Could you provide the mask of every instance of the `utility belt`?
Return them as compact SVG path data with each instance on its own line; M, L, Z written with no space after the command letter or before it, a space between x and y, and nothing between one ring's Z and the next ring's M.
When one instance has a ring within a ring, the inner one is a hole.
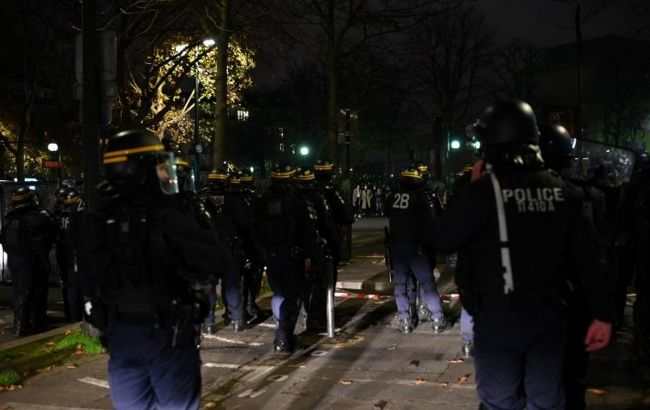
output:
M548 308L561 308L566 307L566 301L560 290L548 290L543 292L530 292L523 294L510 293L508 294L492 294L480 293L475 296L475 306L477 311L522 310L534 310Z

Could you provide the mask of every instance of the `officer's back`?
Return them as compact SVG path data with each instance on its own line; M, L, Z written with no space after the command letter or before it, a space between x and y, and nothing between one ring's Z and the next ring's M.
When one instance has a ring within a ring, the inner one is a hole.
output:
M538 147L539 132L532 108L524 102L504 101L488 108L483 115L483 127L479 130L485 150L483 154L487 171L486 175L462 188L436 226L434 236L436 248L443 252L466 251L469 256L467 268L456 273L467 277L457 279L468 287L463 295L463 306L472 306L475 317L475 350L478 394L481 400L491 408L564 408L562 377L564 342L566 331L565 292L567 263L576 267L595 317L584 340L588 350L596 350L608 344L611 318L607 266L593 225L583 213L581 192L563 181L558 175L545 169Z

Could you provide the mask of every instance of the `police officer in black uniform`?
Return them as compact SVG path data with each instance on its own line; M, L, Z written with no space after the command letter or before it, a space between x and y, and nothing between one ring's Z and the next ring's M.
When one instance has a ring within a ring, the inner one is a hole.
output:
M428 165L425 162L417 161L409 166L416 167L423 177L424 183L424 193L430 203L434 205L435 212L436 216L440 216L443 211L443 206L441 201L437 194L430 188L431 176ZM414 275L410 275L410 279L408 286L414 288L417 295L416 300L418 321L421 323L431 320L432 315L431 311L427 308L421 288L416 280ZM427 249L428 253L427 255L433 268L436 266L436 257L435 252L432 247L428 246Z
M250 240L244 242L241 270L242 276L242 299L247 323L257 320L260 315L261 311L256 301L261 289L263 271L263 267L260 266L261 250L259 245L254 237L250 237ZM233 194L237 196L245 206L244 211L253 226L255 223L255 206L256 202L259 198L255 191L253 173L247 169L242 169L234 172L231 176L231 183L233 190Z
M350 229L350 225L355 221L351 207L346 204L335 185L334 164L329 160L325 158L321 158L314 165L314 171L316 179L316 187L318 192L325 200L330 211L331 219L325 223L331 224L334 229L333 233L323 232L327 241L327 246L332 259L333 277L333 287L337 282L338 265L341 258L341 249L343 229L345 228Z
M435 255L426 240L426 228L431 225L436 213L435 206L430 196L425 192L423 175L416 165L405 168L401 173L401 182L399 187L387 197L384 207L386 215L389 219L390 229L390 252L392 260L393 280L395 291L395 300L400 321L400 328L405 333L410 333L417 324L417 314L415 310L416 298L415 286L412 285L412 291L408 292L408 282L419 284L423 301L431 313L432 329L436 334L445 330L446 323L432 271L435 265ZM416 279L408 279L412 274Z
M227 244L236 263L236 269L225 277L221 287L221 295L225 306L224 321L227 325L232 323L234 331L244 331L246 323L244 313L240 283L244 244L251 239L253 230L252 221L249 215L245 204L238 196L234 195L232 190L229 186L229 174L226 168L220 168L208 173L208 185L201 191L200 196L204 202L206 209L210 213L216 232ZM211 309L204 324L207 333L213 333L214 319L214 303L211 303ZM216 303L216 292L214 296Z
M322 261L324 266L309 265L303 295L303 306L306 315L305 326L308 333L318 333L326 330L326 307L327 301L326 296L328 281L328 273L333 270L330 243L337 243L337 237L339 233L334 220L332 211L329 207L328 202L321 191L317 190L315 184L315 175L313 169L308 166L298 168L296 179L298 183L299 192L303 200L313 208L316 214L317 227L319 234L324 240L323 247L326 253Z
M48 276L50 268L49 255L54 240L55 228L49 213L38 207L35 193L26 187L21 187L14 190L10 195L11 209L5 217L0 235L0 242L8 256L8 265L14 285L13 307L14 315L13 331L18 336L23 336L43 329L47 324L47 306Z
M83 299L81 283L79 274L77 257L82 219L81 213L84 209L80 191L74 188L65 188L66 192L63 197L61 207L55 207L52 217L57 228L56 245L56 254L60 273L65 316L68 321L82 321L82 311Z
M584 343L590 352L608 345L611 329L611 296L608 291L608 271L593 225L583 213L581 192L563 181L558 175L545 169L538 147L538 129L534 113L529 105L520 101L501 101L485 110L479 132L488 173L459 192L433 230L434 244L438 250L449 253L467 248L469 267L462 272L470 277L461 279L468 287L462 301L474 316L474 347L478 395L485 407L503 409L539 408L563 409L565 405L562 377L566 330L565 294L568 266L576 266L595 319L590 325Z
M269 283L273 292L272 303L272 311L277 323L273 350L280 355L292 354L296 346L295 327L299 314L302 293L305 286L305 259L311 259L313 267L322 266L321 260L324 256L322 241L317 231L315 210L296 192L294 184L295 169L290 164L275 164L271 174L272 183L269 191L260 198L256 208L256 220L258 224L259 238L264 249ZM323 274L317 271L315 275Z
M110 356L108 367L111 400L116 409L154 408L161 409L199 409L201 393L200 358L198 348L198 329L201 309L194 294L194 283L216 282L215 275L228 271L233 263L228 251L207 231L200 228L194 218L188 217L177 196L178 188L172 152L166 152L157 137L144 130L122 131L109 140L103 158L106 182L101 184L100 191L104 195L102 208L89 216L85 226L83 252L87 253L88 269L84 289L87 299L85 310L89 321L103 331Z

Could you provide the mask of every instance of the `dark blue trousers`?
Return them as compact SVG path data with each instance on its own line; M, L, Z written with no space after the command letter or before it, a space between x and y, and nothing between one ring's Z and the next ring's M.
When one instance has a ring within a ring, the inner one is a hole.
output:
M172 347L172 329L163 327L155 329L152 325L138 325L115 322L111 327L108 338L110 358L108 368L111 401L116 410L164 409L175 410L199 408L201 396L201 380L199 351L196 345L188 340L177 347Z
M293 339L295 327L299 314L301 303L301 299L305 282L304 263L304 259L291 259L273 258L268 263L267 268L269 284L273 292L271 304L273 315L277 323L275 338L278 342L289 342Z
M400 319L407 319L410 317L409 306L416 304L416 293L413 280L409 275L413 275L419 284L422 300L424 304L432 313L432 318L442 318L443 314L439 295L437 291L437 287L433 275L433 268L429 260L423 253L419 252L419 245L415 243L411 243L399 241L395 241L391 246L391 252L393 268L393 279L396 305Z
M566 312L562 309L541 309L521 311L479 311L475 317L474 331L475 364L478 395L486 409L521 410L554 409L561 410L565 409L565 396L562 376L566 334Z

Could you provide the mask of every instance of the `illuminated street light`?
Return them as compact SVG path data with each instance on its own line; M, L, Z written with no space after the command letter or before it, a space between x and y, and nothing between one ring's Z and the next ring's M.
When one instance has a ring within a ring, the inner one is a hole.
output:
M299 151L302 156L306 156L309 155L309 148L306 146L302 146Z
M59 147L57 143L55 142L50 142L47 146L48 151L52 153L56 153L57 155L56 161L59 163L57 167L57 171L58 183L60 187L62 181L61 166L61 152L59 151Z
M460 149L461 145L460 141L453 139L455 140L451 140L450 144L450 148L454 150L456 150Z
M208 38L203 40L203 45L207 47L211 47L215 45L216 44L215 40L211 38Z

